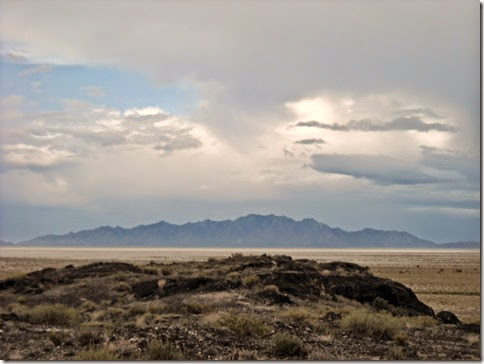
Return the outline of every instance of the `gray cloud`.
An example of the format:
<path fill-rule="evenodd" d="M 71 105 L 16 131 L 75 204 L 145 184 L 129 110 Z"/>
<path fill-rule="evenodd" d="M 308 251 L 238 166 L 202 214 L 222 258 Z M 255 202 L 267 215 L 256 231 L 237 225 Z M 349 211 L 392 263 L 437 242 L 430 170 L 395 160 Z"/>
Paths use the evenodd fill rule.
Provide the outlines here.
<path fill-rule="evenodd" d="M 295 142 L 296 144 L 309 145 L 313 144 L 320 145 L 318 144 L 323 144 L 327 143 L 322 139 L 318 138 L 311 138 L 309 139 L 304 139 L 296 141 Z"/>
<path fill-rule="evenodd" d="M 422 165 L 437 169 L 447 171 L 456 171 L 462 175 L 465 176 L 468 181 L 474 184 L 475 188 L 477 189 L 479 185 L 480 175 L 480 163 L 478 155 L 468 155 L 458 151 L 438 149 L 433 147 L 421 146 L 422 157 L 420 163 Z"/>
<path fill-rule="evenodd" d="M 403 109 L 396 112 L 396 114 L 401 115 L 405 117 L 410 116 L 425 116 L 429 118 L 440 119 L 444 118 L 444 116 L 437 113 L 433 110 L 429 108 L 406 108 L 408 109 Z"/>
<path fill-rule="evenodd" d="M 411 165 L 396 159 L 384 156 L 367 155 L 321 154 L 316 154 L 311 156 L 312 162 L 310 166 L 317 171 L 325 173 L 331 173 L 351 176 L 355 178 L 362 178 L 370 180 L 378 184 L 387 185 L 395 184 L 400 185 L 423 184 L 440 182 L 441 180 L 433 176 L 426 173 L 417 167 Z"/>
<path fill-rule="evenodd" d="M 412 130 L 426 132 L 433 130 L 448 132 L 454 132 L 455 128 L 446 124 L 440 123 L 426 123 L 417 117 L 399 117 L 387 123 L 377 123 L 369 119 L 353 120 L 346 124 L 341 124 L 335 123 L 331 124 L 314 121 L 304 121 L 296 123 L 296 126 L 303 127 L 314 127 L 338 131 L 401 131 Z"/>

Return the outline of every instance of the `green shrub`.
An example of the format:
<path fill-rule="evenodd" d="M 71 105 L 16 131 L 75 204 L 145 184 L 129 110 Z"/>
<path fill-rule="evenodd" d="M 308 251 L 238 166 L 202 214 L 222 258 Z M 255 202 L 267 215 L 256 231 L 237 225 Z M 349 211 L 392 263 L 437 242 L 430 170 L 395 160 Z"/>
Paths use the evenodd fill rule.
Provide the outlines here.
<path fill-rule="evenodd" d="M 367 335 L 378 339 L 383 338 L 392 338 L 393 336 L 402 325 L 400 320 L 387 313 L 381 313 L 371 312 L 364 309 L 359 309 L 351 312 L 341 320 L 340 324 L 342 329 L 357 335 Z"/>
<path fill-rule="evenodd" d="M 307 355 L 307 351 L 302 341 L 298 338 L 293 336 L 286 333 L 276 334 L 273 339 L 272 350 L 273 354 L 277 357 L 303 357 Z"/>
<path fill-rule="evenodd" d="M 85 351 L 81 352 L 76 358 L 76 360 L 97 361 L 102 361 L 115 360 L 117 359 L 114 354 L 109 350 L 106 348 L 96 348 L 92 347 Z"/>
<path fill-rule="evenodd" d="M 169 342 L 155 341 L 151 341 L 148 345 L 147 349 L 148 353 L 148 360 L 182 360 L 183 356 L 180 350 L 173 343 Z"/>
<path fill-rule="evenodd" d="M 217 322 L 217 324 L 228 328 L 235 333 L 241 336 L 261 336 L 266 334 L 270 331 L 269 327 L 265 325 L 262 321 L 254 316 L 241 314 L 242 315 L 224 314 Z"/>
<path fill-rule="evenodd" d="M 65 326 L 77 323 L 80 319 L 80 316 L 78 312 L 75 308 L 70 308 L 60 304 L 46 304 L 40 305 L 34 307 L 28 311 L 28 319 L 31 323 L 38 324 L 43 324 Z"/>

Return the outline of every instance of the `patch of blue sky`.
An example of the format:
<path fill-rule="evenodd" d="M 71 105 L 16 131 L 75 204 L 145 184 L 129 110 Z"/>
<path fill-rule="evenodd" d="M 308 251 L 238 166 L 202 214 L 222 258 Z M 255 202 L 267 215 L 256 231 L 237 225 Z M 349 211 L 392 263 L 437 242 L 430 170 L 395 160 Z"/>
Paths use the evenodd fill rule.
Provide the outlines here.
<path fill-rule="evenodd" d="M 195 90 L 179 85 L 158 86 L 148 80 L 144 75 L 135 72 L 106 67 L 78 65 L 53 65 L 49 71 L 29 73 L 27 70 L 40 66 L 36 64 L 15 63 L 0 61 L 0 96 L 4 97 L 14 94 L 23 96 L 28 102 L 26 112 L 37 112 L 57 110 L 62 109 L 64 100 L 69 99 L 77 99 L 101 106 L 123 110 L 135 107 L 157 106 L 170 113 L 182 114 L 196 103 Z"/>

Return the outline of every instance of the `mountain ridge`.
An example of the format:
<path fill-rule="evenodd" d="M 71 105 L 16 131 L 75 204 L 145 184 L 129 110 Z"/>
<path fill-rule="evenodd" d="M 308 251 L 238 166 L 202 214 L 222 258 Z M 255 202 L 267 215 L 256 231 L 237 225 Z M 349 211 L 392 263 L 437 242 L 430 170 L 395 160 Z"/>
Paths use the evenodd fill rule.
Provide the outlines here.
<path fill-rule="evenodd" d="M 188 222 L 180 225 L 172 224 L 162 220 L 152 224 L 140 225 L 130 228 L 103 226 L 92 229 L 64 234 L 48 234 L 14 244 L 20 246 L 114 246 L 147 247 L 278 247 L 325 248 L 369 248 L 374 247 L 397 248 L 454 248 L 460 243 L 454 243 L 443 245 L 419 238 L 405 231 L 383 230 L 368 228 L 356 231 L 346 231 L 336 227 L 331 227 L 312 218 L 307 218 L 297 221 L 285 216 L 249 214 L 233 220 L 224 220 L 216 221 L 208 219 L 196 222 Z"/>

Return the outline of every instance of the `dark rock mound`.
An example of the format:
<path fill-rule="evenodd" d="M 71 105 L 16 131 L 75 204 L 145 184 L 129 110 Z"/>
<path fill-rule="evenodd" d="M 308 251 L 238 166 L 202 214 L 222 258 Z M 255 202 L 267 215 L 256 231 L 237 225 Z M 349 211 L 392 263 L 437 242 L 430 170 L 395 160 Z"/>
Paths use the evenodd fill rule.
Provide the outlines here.
<path fill-rule="evenodd" d="M 461 322 L 454 313 L 453 313 L 449 311 L 440 311 L 436 316 L 437 319 L 441 322 L 445 324 L 452 324 L 456 325 L 461 323 Z"/>
<path fill-rule="evenodd" d="M 363 267 L 359 265 L 354 263 L 344 262 L 334 261 L 336 262 L 323 263 L 319 263 L 318 266 L 320 269 L 327 270 L 331 271 L 342 270 L 346 272 L 359 273 L 364 273 L 368 271 L 370 269 L 367 267 Z"/>
<path fill-rule="evenodd" d="M 28 294 L 37 294 L 42 293 L 45 289 L 54 285 L 69 284 L 76 280 L 88 277 L 99 277 L 108 276 L 119 272 L 142 273 L 142 269 L 134 265 L 128 263 L 114 262 L 98 262 L 79 267 L 66 266 L 64 269 L 47 268 L 29 273 L 24 276 L 0 281 L 0 290 L 13 288 L 15 293 Z"/>
<path fill-rule="evenodd" d="M 281 293 L 274 289 L 272 289 L 266 288 L 256 293 L 255 297 L 263 301 L 264 303 L 274 305 L 293 304 L 293 302 L 287 294 Z"/>
<path fill-rule="evenodd" d="M 150 280 L 138 282 L 131 286 L 131 290 L 135 297 L 139 299 L 153 296 L 158 294 L 159 292 L 158 279 L 154 279 L 156 280 Z"/>
<path fill-rule="evenodd" d="M 475 334 L 480 334 L 480 324 L 472 323 L 468 324 L 462 324 L 458 325 L 459 328 L 467 332 Z"/>
<path fill-rule="evenodd" d="M 278 288 L 280 292 L 286 293 L 301 298 L 311 298 L 316 299 L 320 297 L 322 292 L 321 277 L 319 273 L 315 270 L 295 271 L 290 271 L 280 270 L 264 276 L 259 276 L 264 285 L 274 285 Z"/>
<path fill-rule="evenodd" d="M 403 308 L 411 315 L 417 315 L 421 314 L 425 315 L 434 316 L 433 310 L 418 299 L 412 290 L 400 283 L 387 279 L 378 277 L 368 274 L 361 275 L 356 273 L 355 275 L 331 275 L 321 276 L 326 293 L 340 295 L 355 300 L 362 303 L 372 303 L 378 297 L 383 299 L 393 306 Z"/>

